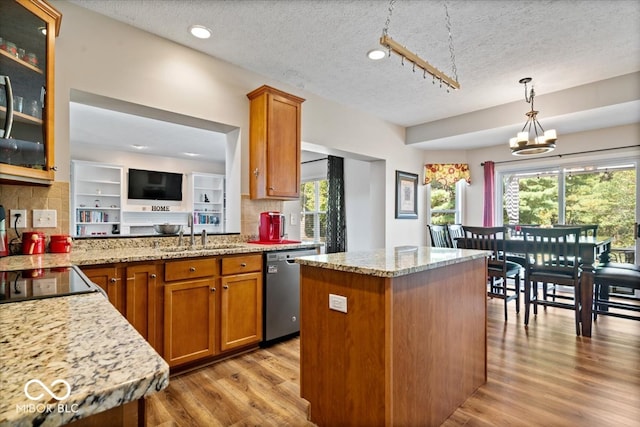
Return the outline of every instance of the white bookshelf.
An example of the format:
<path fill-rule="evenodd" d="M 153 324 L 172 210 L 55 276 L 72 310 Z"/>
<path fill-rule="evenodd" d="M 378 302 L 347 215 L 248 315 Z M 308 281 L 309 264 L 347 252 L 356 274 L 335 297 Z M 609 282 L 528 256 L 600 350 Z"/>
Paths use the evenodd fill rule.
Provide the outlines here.
<path fill-rule="evenodd" d="M 72 206 L 70 219 L 74 236 L 85 236 L 114 235 L 113 230 L 120 230 L 123 187 L 123 166 L 92 162 L 72 160 L 71 183 Z"/>
<path fill-rule="evenodd" d="M 193 172 L 191 176 L 190 184 L 192 189 L 192 199 L 194 222 L 194 229 L 197 231 L 205 230 L 208 232 L 223 232 L 225 229 L 225 176 L 216 174 L 197 173 Z"/>

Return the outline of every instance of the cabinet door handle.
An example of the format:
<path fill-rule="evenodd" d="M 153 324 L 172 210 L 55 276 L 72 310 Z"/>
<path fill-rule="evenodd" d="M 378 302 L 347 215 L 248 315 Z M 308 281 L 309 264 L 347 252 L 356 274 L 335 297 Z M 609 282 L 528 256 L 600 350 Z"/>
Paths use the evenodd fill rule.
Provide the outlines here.
<path fill-rule="evenodd" d="M 194 267 L 190 267 L 189 270 L 191 272 L 195 272 L 196 270 L 196 268 Z"/>
<path fill-rule="evenodd" d="M 156 274 L 152 274 L 151 273 L 150 278 L 155 279 L 157 277 Z"/>
<path fill-rule="evenodd" d="M 246 268 L 247 264 L 243 262 L 243 263 L 240 264 L 240 266 L 244 268 L 245 266 Z"/>
<path fill-rule="evenodd" d="M 274 191 L 276 189 L 272 186 L 270 186 L 269 189 L 270 191 Z"/>
<path fill-rule="evenodd" d="M 118 280 L 114 277 L 113 276 L 110 280 L 110 283 L 116 283 L 117 281 Z"/>
<path fill-rule="evenodd" d="M 216 288 L 214 287 L 212 287 L 211 290 L 211 292 L 216 292 Z"/>
<path fill-rule="evenodd" d="M 226 285 L 223 285 L 223 289 L 228 289 L 228 285 L 224 284 Z"/>
<path fill-rule="evenodd" d="M 256 168 L 253 172 L 254 176 L 257 178 L 258 178 L 259 172 L 258 168 Z"/>

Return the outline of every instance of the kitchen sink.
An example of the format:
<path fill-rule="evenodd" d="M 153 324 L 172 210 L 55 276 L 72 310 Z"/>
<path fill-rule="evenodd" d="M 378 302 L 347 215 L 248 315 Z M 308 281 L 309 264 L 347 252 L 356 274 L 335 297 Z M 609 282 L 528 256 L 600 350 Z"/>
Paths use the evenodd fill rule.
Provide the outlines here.
<path fill-rule="evenodd" d="M 161 251 L 166 252 L 189 252 L 209 250 L 228 249 L 237 248 L 243 245 L 239 243 L 227 243 L 225 244 L 214 244 L 203 246 L 198 245 L 194 246 L 169 247 L 161 248 Z"/>

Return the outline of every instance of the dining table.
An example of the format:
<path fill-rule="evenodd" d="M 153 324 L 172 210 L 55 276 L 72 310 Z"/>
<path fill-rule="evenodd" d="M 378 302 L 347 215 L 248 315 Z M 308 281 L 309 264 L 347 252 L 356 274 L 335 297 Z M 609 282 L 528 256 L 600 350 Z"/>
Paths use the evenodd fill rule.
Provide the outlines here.
<path fill-rule="evenodd" d="M 585 337 L 591 337 L 592 321 L 592 314 L 594 295 L 594 272 L 596 261 L 604 257 L 610 252 L 612 239 L 610 238 L 594 238 L 592 235 L 587 237 L 583 236 L 579 238 L 580 263 L 581 272 L 580 279 L 580 286 L 581 290 L 580 295 L 580 325 L 581 335 Z M 516 233 L 512 234 L 506 233 L 503 238 L 498 238 L 498 244 L 502 246 L 506 254 L 526 254 L 526 242 L 522 233 Z M 458 248 L 466 248 L 466 237 L 455 238 Z M 555 254 L 560 256 L 566 254 Z"/>

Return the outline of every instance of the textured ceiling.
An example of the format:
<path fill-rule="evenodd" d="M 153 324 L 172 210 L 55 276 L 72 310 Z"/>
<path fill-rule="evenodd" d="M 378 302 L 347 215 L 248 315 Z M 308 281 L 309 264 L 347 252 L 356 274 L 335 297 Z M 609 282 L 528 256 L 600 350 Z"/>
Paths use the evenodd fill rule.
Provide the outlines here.
<path fill-rule="evenodd" d="M 374 63 L 366 57 L 367 51 L 376 47 L 388 14 L 389 2 L 350 0 L 253 0 L 231 1 L 201 0 L 71 0 L 76 4 L 271 78 L 403 126 L 411 126 L 522 100 L 523 90 L 517 81 L 524 76 L 533 76 L 537 95 L 542 95 L 640 70 L 640 0 L 583 0 L 525 1 L 511 0 L 447 1 L 460 90 L 448 93 L 405 64 L 395 55 Z M 395 3 L 389 26 L 390 36 L 443 71 L 451 74 L 451 60 L 443 1 L 400 0 Z M 201 24 L 213 30 L 213 36 L 207 40 L 193 39 L 186 30 L 192 24 Z"/>

